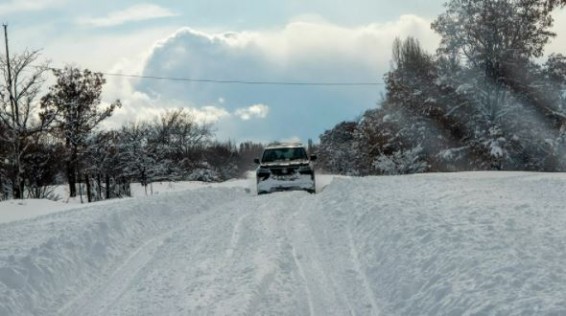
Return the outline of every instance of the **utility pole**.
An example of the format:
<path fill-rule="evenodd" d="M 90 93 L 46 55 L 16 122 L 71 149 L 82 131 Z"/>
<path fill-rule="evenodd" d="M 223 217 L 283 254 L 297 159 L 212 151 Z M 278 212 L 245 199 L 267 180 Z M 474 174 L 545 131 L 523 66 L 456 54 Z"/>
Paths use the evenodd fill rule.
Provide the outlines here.
<path fill-rule="evenodd" d="M 10 104 L 12 113 L 12 116 L 15 121 L 15 125 L 19 125 L 19 115 L 18 110 L 13 94 L 11 69 L 9 51 L 8 38 L 8 34 L 7 30 L 8 26 L 7 24 L 3 24 L 5 39 L 6 62 L 8 79 L 7 87 L 8 89 Z"/>
<path fill-rule="evenodd" d="M 10 61 L 8 39 L 7 24 L 3 24 L 4 30 L 6 55 L 7 81 L 7 86 L 11 111 L 11 122 L 12 126 L 8 127 L 12 130 L 13 136 L 13 142 L 14 150 L 12 163 L 15 164 L 16 174 L 15 183 L 12 184 L 13 190 L 13 197 L 17 199 L 23 199 L 23 185 L 22 174 L 23 172 L 21 162 L 21 134 L 19 116 L 19 110 L 17 102 L 14 96 L 14 90 L 12 78 L 12 71 Z"/>

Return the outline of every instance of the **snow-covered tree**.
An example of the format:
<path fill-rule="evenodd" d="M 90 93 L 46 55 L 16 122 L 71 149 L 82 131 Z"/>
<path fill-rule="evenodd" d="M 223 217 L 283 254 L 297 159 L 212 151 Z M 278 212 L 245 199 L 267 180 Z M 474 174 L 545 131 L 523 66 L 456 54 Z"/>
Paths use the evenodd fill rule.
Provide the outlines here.
<path fill-rule="evenodd" d="M 376 158 L 374 162 L 374 168 L 384 175 L 395 175 L 419 173 L 425 172 L 428 168 L 426 161 L 423 161 L 422 156 L 423 147 L 418 146 L 409 150 L 400 150 L 393 153 L 393 155 L 381 155 Z"/>
<path fill-rule="evenodd" d="M 545 46 L 555 34 L 551 32 L 552 22 L 551 9 L 559 3 L 550 1 L 522 0 L 452 0 L 447 5 L 447 11 L 436 20 L 431 27 L 443 37 L 438 53 L 446 59 L 455 59 L 459 61 L 460 70 L 449 75 L 449 79 L 458 94 L 467 98 L 468 125 L 474 132 L 468 142 L 479 166 L 483 168 L 486 164 L 496 169 L 501 169 L 503 164 L 511 166 L 516 163 L 516 153 L 523 139 L 520 132 L 532 123 L 524 120 L 539 109 L 539 104 L 528 99 L 529 90 L 534 88 L 532 58 L 541 57 Z M 546 117 L 541 123 L 547 125 Z"/>
<path fill-rule="evenodd" d="M 152 133 L 152 129 L 149 123 L 143 122 L 131 123 L 120 130 L 119 135 L 120 164 L 124 172 L 130 177 L 141 183 L 147 190 L 147 185 L 154 181 L 158 176 L 164 173 L 162 166 L 161 160 L 163 156 L 150 145 L 150 141 Z"/>
<path fill-rule="evenodd" d="M 220 181 L 240 177 L 242 174 L 238 167 L 238 161 L 240 158 L 237 146 L 231 141 L 225 142 L 214 142 L 206 147 L 203 151 L 203 156 L 204 158 L 199 169 L 206 169 L 207 166 L 212 171 L 215 177 L 210 176 L 205 181 Z"/>
<path fill-rule="evenodd" d="M 38 133 L 28 140 L 28 147 L 25 153 L 22 157 L 22 161 L 26 167 L 24 174 L 24 180 L 26 188 L 26 198 L 52 198 L 54 184 L 56 184 L 63 166 L 60 158 L 64 155 L 64 149 L 62 144 L 45 133 L 40 134 Z"/>
<path fill-rule="evenodd" d="M 380 110 L 384 113 L 377 120 L 373 119 L 378 125 L 382 141 L 381 150 L 371 159 L 372 167 L 376 156 L 382 157 L 400 155 L 410 152 L 420 154 L 420 161 L 428 161 L 424 165 L 434 167 L 439 170 L 443 169 L 439 166 L 434 164 L 435 153 L 454 145 L 450 142 L 457 142 L 452 132 L 455 128 L 449 118 L 446 104 L 448 91 L 439 83 L 438 64 L 431 55 L 423 50 L 417 40 L 410 37 L 402 41 L 398 39 L 393 43 L 393 68 L 385 77 L 387 93 Z"/>
<path fill-rule="evenodd" d="M 101 105 L 101 98 L 102 88 L 105 82 L 102 74 L 76 68 L 69 66 L 61 70 L 53 70 L 57 82 L 49 89 L 49 93 L 44 96 L 41 101 L 45 113 L 55 117 L 54 128 L 54 133 L 64 141 L 67 149 L 66 162 L 70 193 L 71 198 L 77 195 L 75 185 L 80 171 L 79 156 L 80 150 L 84 149 L 86 139 L 99 123 L 110 116 L 116 108 L 121 105 L 119 100 L 106 106 Z"/>
<path fill-rule="evenodd" d="M 553 22 L 551 13 L 554 8 L 566 5 L 563 1 L 507 0 L 451 0 L 447 5 L 447 10 L 431 26 L 443 37 L 437 55 L 430 55 L 421 48 L 417 40 L 410 38 L 394 41 L 392 69 L 385 77 L 386 95 L 378 108 L 366 112 L 358 123 L 350 156 L 357 159 L 356 169 L 361 174 L 370 174 L 376 170 L 382 173 L 398 173 L 402 170 L 446 171 L 487 169 L 564 170 L 566 129 L 565 95 L 566 59 L 560 55 L 552 55 L 545 64 L 539 64 L 545 46 L 554 35 L 550 30 Z M 398 168 L 414 158 L 418 168 Z"/>
<path fill-rule="evenodd" d="M 88 202 L 99 201 L 105 198 L 111 198 L 111 194 L 107 192 L 112 188 L 106 188 L 106 179 L 115 178 L 119 177 L 123 175 L 118 164 L 119 159 L 116 157 L 119 153 L 116 143 L 117 133 L 113 131 L 98 131 L 90 134 L 85 140 L 81 159 L 84 165 L 82 169 L 80 182 L 86 184 L 86 194 Z"/>
<path fill-rule="evenodd" d="M 357 128 L 357 123 L 355 122 L 343 121 L 330 130 L 328 130 L 320 136 L 320 144 L 318 148 L 318 159 L 317 163 L 319 167 L 325 171 L 332 173 L 351 175 L 358 173 L 356 166 L 357 158 L 353 148 L 354 135 Z"/>
<path fill-rule="evenodd" d="M 553 10 L 556 7 L 562 7 L 566 6 L 566 0 L 546 0 L 545 2 L 549 10 Z"/>
<path fill-rule="evenodd" d="M 149 145 L 156 153 L 160 155 L 160 160 L 165 170 L 163 175 L 172 179 L 184 179 L 195 168 L 203 161 L 202 152 L 210 142 L 213 136 L 211 126 L 204 124 L 199 124 L 194 118 L 188 110 L 181 108 L 180 109 L 164 111 L 151 125 L 151 136 L 149 140 Z"/>

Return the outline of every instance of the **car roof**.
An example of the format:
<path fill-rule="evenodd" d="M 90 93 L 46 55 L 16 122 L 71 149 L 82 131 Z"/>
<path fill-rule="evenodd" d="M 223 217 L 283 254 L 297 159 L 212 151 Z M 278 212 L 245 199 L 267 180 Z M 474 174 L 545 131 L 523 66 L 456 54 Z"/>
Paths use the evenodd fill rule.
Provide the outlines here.
<path fill-rule="evenodd" d="M 283 143 L 285 144 L 270 145 L 264 148 L 267 149 L 286 148 L 304 148 L 304 146 L 300 143 Z"/>

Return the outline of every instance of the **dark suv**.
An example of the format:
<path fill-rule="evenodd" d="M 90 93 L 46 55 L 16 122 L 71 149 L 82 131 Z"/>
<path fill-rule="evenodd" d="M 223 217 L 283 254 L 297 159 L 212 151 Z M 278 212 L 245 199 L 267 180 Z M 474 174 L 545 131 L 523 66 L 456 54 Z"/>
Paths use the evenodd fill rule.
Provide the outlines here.
<path fill-rule="evenodd" d="M 312 161 L 316 160 L 316 155 L 308 156 L 306 149 L 301 145 L 292 144 L 288 145 L 279 145 L 269 146 L 264 149 L 261 159 L 255 159 L 255 163 L 260 164 L 256 171 L 257 185 L 257 193 L 261 194 L 284 190 L 305 190 L 311 193 L 316 193 L 315 180 L 315 174 Z"/>

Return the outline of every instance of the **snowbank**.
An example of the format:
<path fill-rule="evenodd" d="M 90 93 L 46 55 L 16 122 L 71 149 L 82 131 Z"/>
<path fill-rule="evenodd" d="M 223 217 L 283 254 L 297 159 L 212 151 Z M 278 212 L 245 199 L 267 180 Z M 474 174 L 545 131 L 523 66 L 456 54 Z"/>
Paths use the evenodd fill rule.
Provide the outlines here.
<path fill-rule="evenodd" d="M 57 212 L 68 210 L 79 207 L 92 206 L 96 205 L 100 207 L 104 205 L 116 203 L 129 197 L 118 199 L 105 200 L 91 203 L 87 203 L 84 195 L 82 201 L 80 196 L 69 198 L 69 191 L 67 185 L 59 185 L 54 188 L 53 195 L 60 198 L 56 201 L 45 199 L 36 199 L 14 200 L 0 201 L 0 224 L 18 220 L 28 219 Z M 252 187 L 252 183 L 253 179 L 235 179 L 219 183 L 208 183 L 196 181 L 166 182 L 156 182 L 144 187 L 137 183 L 131 183 L 131 192 L 133 197 L 137 198 L 157 195 L 166 193 L 179 192 L 204 188 L 215 188 Z"/>
<path fill-rule="evenodd" d="M 481 172 L 359 179 L 355 180 L 338 180 L 325 192 L 329 198 L 323 201 L 323 207 L 335 221 L 348 223 L 345 228 L 351 236 L 353 245 L 368 279 L 367 283 L 376 299 L 383 315 L 566 315 L 566 195 L 566 176 L 562 174 L 499 173 Z"/>
<path fill-rule="evenodd" d="M 219 203 L 230 201 L 244 190 L 223 188 L 212 190 L 203 189 L 165 194 L 159 196 L 118 201 L 104 205 L 93 205 L 50 214 L 32 219 L 0 224 L 0 315 L 60 315 L 80 292 L 99 280 L 109 276 L 123 262 L 157 234 L 163 234 L 178 227 L 199 212 L 205 212 L 210 206 L 212 201 Z"/>

